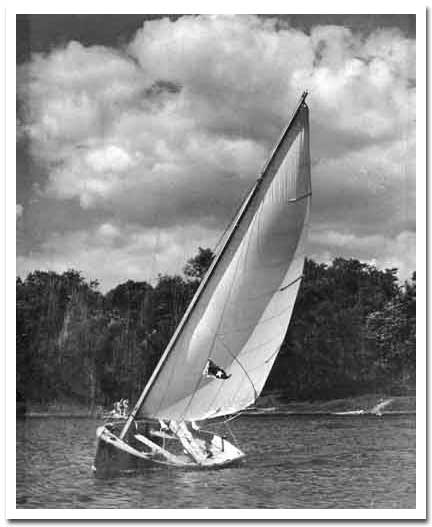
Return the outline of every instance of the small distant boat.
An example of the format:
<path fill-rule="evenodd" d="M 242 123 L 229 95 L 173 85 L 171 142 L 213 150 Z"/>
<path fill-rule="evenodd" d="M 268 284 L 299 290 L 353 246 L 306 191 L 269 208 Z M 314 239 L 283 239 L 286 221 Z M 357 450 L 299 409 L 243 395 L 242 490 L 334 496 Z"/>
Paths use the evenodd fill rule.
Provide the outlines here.
<path fill-rule="evenodd" d="M 394 399 L 389 399 L 385 400 L 381 400 L 376 406 L 371 409 L 369 413 L 373 415 L 380 416 L 382 416 L 382 410 L 390 404 L 393 400 Z"/>
<path fill-rule="evenodd" d="M 206 427 L 223 418 L 227 421 L 255 403 L 263 388 L 284 339 L 302 277 L 311 197 L 309 133 L 309 113 L 304 92 L 290 122 L 260 175 L 226 233 L 221 246 L 153 373 L 125 423 L 113 421 L 97 429 L 97 450 L 93 468 L 96 473 L 118 469 L 128 470 L 151 464 L 205 468 L 226 466 L 242 459 L 245 454 L 218 432 L 200 429 L 196 423 L 206 421 Z"/>
<path fill-rule="evenodd" d="M 344 411 L 340 412 L 332 412 L 333 415 L 362 415 L 366 413 L 363 409 L 359 409 L 361 410 Z"/>
<path fill-rule="evenodd" d="M 394 399 L 388 399 L 386 400 L 380 400 L 378 404 L 371 409 L 367 410 L 362 409 L 349 411 L 337 412 L 332 412 L 332 415 L 374 415 L 380 417 L 383 415 L 382 410 L 390 404 Z"/>

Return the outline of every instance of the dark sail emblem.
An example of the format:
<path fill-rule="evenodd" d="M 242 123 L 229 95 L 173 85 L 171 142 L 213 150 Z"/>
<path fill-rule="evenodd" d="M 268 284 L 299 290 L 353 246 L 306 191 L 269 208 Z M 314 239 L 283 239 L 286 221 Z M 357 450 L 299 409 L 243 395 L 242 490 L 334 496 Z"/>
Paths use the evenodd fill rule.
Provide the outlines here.
<path fill-rule="evenodd" d="M 203 375 L 219 379 L 225 380 L 231 377 L 231 374 L 228 375 L 223 369 L 218 366 L 210 359 L 209 359 L 203 372 Z"/>

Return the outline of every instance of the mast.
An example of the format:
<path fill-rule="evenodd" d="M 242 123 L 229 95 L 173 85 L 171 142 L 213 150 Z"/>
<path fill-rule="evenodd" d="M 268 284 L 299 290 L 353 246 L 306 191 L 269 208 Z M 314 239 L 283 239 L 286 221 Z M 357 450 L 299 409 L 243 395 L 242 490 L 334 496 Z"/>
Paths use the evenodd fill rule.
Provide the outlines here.
<path fill-rule="evenodd" d="M 261 171 L 261 175 L 257 180 L 253 188 L 247 196 L 237 216 L 234 220 L 228 235 L 224 243 L 219 252 L 215 257 L 209 269 L 203 279 L 165 350 L 155 369 L 128 418 L 120 434 L 120 438 L 123 439 L 143 404 L 152 386 L 156 380 L 162 368 L 169 356 L 186 323 L 220 260 L 224 254 L 253 199 L 257 193 L 266 174 L 282 143 L 289 132 L 309 92 L 305 91 L 302 95 L 296 108 L 293 113 L 288 125 L 283 132 L 280 138 Z"/>

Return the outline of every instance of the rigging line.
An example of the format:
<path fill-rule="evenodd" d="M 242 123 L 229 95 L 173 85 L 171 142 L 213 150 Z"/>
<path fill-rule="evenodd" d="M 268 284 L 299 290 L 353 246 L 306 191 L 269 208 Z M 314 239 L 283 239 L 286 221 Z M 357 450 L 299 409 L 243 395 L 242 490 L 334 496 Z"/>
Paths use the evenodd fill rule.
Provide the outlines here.
<path fill-rule="evenodd" d="M 222 345 L 231 356 L 235 362 L 239 363 L 238 364 L 245 374 L 250 383 L 252 387 L 254 392 L 254 396 L 255 400 L 258 398 L 258 394 L 253 382 L 248 373 L 237 356 L 234 355 L 226 344 L 227 343 L 223 342 L 219 335 L 217 335 L 217 338 Z"/>
<path fill-rule="evenodd" d="M 175 373 L 177 364 L 179 359 L 179 354 L 174 360 L 171 366 L 171 371 L 168 375 L 168 383 L 170 384 Z M 176 314 L 175 312 L 177 304 L 176 297 L 176 288 L 172 289 L 172 284 L 170 284 L 170 288 L 169 290 L 173 297 L 173 307 L 172 311 L 174 312 L 174 318 Z M 165 401 L 168 395 L 167 390 L 162 395 L 157 406 L 156 414 L 158 413 L 161 407 Z M 167 369 L 168 372 L 169 365 Z"/>
<path fill-rule="evenodd" d="M 173 358 L 172 364 L 167 366 L 167 372 L 169 371 L 169 373 L 167 373 L 168 378 L 168 385 L 170 385 L 173 379 L 176 374 L 177 368 L 177 366 L 181 358 L 181 354 L 179 353 L 178 352 L 177 356 Z M 167 397 L 169 393 L 167 389 L 161 397 L 159 403 L 157 407 L 156 413 L 158 413 L 160 409 L 166 401 Z M 176 288 L 174 288 L 174 293 L 176 292 Z M 174 308 L 176 308 L 176 306 L 174 303 Z M 184 295 L 184 290 L 182 290 L 182 291 Z M 175 325 L 178 326 L 178 323 Z"/>
<path fill-rule="evenodd" d="M 150 280 L 154 280 L 154 274 L 156 270 L 156 263 L 157 257 L 160 247 L 160 240 L 161 234 L 160 229 L 157 229 L 157 232 L 155 238 L 155 244 L 152 257 L 151 266 L 150 276 Z"/>
<path fill-rule="evenodd" d="M 263 363 L 259 364 L 252 368 L 250 370 L 251 373 L 259 369 L 262 369 L 263 365 L 263 364 L 267 364 L 279 353 L 282 346 L 283 341 L 279 346 L 276 347 L 275 351 L 272 352 L 270 356 L 266 359 L 265 359 Z M 278 335 L 275 339 L 271 339 L 275 341 L 277 337 L 278 341 L 280 338 Z"/>
<path fill-rule="evenodd" d="M 171 371 L 168 375 L 168 384 L 171 384 L 174 375 L 176 370 L 177 364 L 179 360 L 180 354 L 178 354 L 178 355 L 174 360 L 172 366 L 171 364 Z M 160 399 L 156 412 L 157 414 L 165 401 L 168 395 L 168 391 L 165 391 Z M 170 366 L 168 366 L 167 369 L 168 370 Z"/>
<path fill-rule="evenodd" d="M 228 423 L 230 422 L 237 418 L 246 413 L 244 410 L 242 410 L 232 415 L 226 419 L 221 422 L 224 424 Z"/>
<path fill-rule="evenodd" d="M 237 440 L 237 439 L 227 421 L 226 423 L 224 423 L 225 425 L 232 437 L 236 446 L 237 446 L 238 448 L 239 444 Z"/>

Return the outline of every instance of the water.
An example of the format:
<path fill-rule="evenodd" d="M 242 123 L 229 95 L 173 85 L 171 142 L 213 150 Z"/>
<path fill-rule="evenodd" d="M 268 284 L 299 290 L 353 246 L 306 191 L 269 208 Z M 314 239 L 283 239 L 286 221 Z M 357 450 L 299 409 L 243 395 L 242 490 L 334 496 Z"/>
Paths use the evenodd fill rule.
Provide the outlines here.
<path fill-rule="evenodd" d="M 241 466 L 216 470 L 188 470 L 156 466 L 143 474 L 105 479 L 95 479 L 90 471 L 95 449 L 95 427 L 101 423 L 92 419 L 34 418 L 17 421 L 17 508 L 415 508 L 415 416 L 386 416 L 382 418 L 363 416 L 331 416 L 241 417 L 231 425 L 241 448 L 248 454 Z"/>

